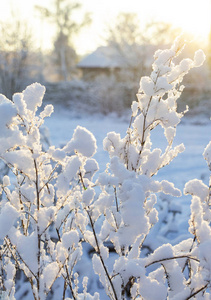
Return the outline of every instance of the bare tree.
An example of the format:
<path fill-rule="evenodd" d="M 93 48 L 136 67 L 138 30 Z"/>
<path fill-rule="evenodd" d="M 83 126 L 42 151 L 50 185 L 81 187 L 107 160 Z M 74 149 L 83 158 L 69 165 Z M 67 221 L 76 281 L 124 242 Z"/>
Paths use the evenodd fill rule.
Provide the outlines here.
<path fill-rule="evenodd" d="M 107 31 L 107 42 L 108 46 L 114 48 L 118 53 L 124 63 L 129 67 L 134 67 L 134 63 L 138 64 L 137 63 L 137 56 L 140 52 L 140 45 L 143 44 L 143 38 L 142 40 L 143 35 L 140 28 L 140 22 L 137 15 L 133 13 L 122 13 L 118 15 L 116 22 L 114 26 L 110 26 Z"/>
<path fill-rule="evenodd" d="M 150 22 L 146 24 L 144 28 L 141 28 L 141 23 L 139 17 L 134 13 L 122 13 L 118 15 L 115 25 L 107 27 L 107 37 L 106 41 L 107 45 L 113 49 L 122 67 L 118 75 L 118 80 L 126 83 L 129 91 L 130 89 L 129 97 L 133 99 L 134 98 L 139 84 L 137 80 L 139 78 L 145 74 L 149 74 L 151 67 L 153 54 L 158 45 L 161 48 L 166 46 L 164 45 L 171 43 L 179 33 L 179 29 L 174 29 L 171 24 L 160 22 Z"/>
<path fill-rule="evenodd" d="M 30 76 L 31 69 L 30 67 L 29 56 L 32 43 L 32 35 L 27 24 L 19 19 L 12 18 L 13 21 L 5 22 L 0 22 L 0 85 L 1 93 L 5 94 L 7 97 L 11 97 L 16 91 L 21 91 L 25 85 L 30 82 L 27 80 Z"/>
<path fill-rule="evenodd" d="M 79 2 L 70 0 L 52 0 L 53 8 L 48 8 L 40 6 L 36 6 L 36 9 L 38 9 L 42 17 L 46 18 L 50 22 L 56 26 L 56 32 L 54 40 L 54 52 L 55 62 L 58 67 L 58 72 L 61 79 L 66 81 L 69 77 L 73 67 L 75 64 L 77 57 L 76 53 L 74 49 L 74 44 L 73 40 L 75 37 L 83 27 L 89 24 L 91 20 L 89 14 L 87 13 L 84 15 L 82 21 L 79 22 L 74 19 L 74 13 L 80 9 L 81 5 Z"/>
<path fill-rule="evenodd" d="M 109 46 L 116 49 L 128 67 L 132 67 L 137 66 L 137 61 L 144 60 L 143 54 L 144 55 L 146 51 L 146 46 L 153 45 L 164 45 L 172 43 L 175 39 L 181 32 L 181 30 L 177 28 L 173 28 L 171 24 L 161 22 L 149 21 L 142 29 L 139 17 L 134 13 L 120 13 L 118 16 L 115 24 L 107 29 L 107 37 L 106 41 Z"/>
<path fill-rule="evenodd" d="M 175 40 L 177 36 L 181 34 L 182 29 L 181 28 L 173 27 L 173 25 L 169 23 L 158 21 L 154 21 L 152 20 L 145 25 L 143 32 L 143 39 L 145 43 L 149 44 L 159 45 L 157 46 L 171 44 Z"/>

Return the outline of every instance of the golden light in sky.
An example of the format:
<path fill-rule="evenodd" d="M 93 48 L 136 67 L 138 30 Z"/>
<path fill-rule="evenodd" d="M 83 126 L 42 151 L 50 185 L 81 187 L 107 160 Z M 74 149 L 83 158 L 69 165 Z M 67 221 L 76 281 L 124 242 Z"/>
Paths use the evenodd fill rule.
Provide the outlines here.
<path fill-rule="evenodd" d="M 209 33 L 210 28 L 211 16 L 211 6 L 209 0 L 179 0 L 175 1 L 159 0 L 150 2 L 155 4 L 156 9 L 152 9 L 155 17 L 164 21 L 171 23 L 175 26 L 179 26 L 185 31 L 191 33 L 197 37 L 205 38 L 206 39 Z M 157 14 L 155 13 L 157 9 Z"/>
<path fill-rule="evenodd" d="M 114 23 L 116 16 L 121 12 L 132 12 L 138 15 L 142 24 L 153 20 L 170 23 L 176 27 L 181 27 L 183 30 L 193 34 L 196 39 L 207 40 L 210 29 L 211 17 L 211 6 L 209 0 L 128 0 L 124 1 L 120 0 L 108 0 L 104 1 L 96 0 L 77 0 L 83 4 L 83 11 L 89 11 L 92 15 L 92 25 L 84 30 L 77 39 L 76 43 L 79 53 L 84 53 L 88 51 L 92 51 L 102 43 L 102 39 L 106 26 L 110 23 Z M 45 22 L 40 20 L 37 15 L 33 10 L 33 6 L 37 4 L 45 6 L 51 5 L 51 0 L 12 0 L 8 1 L 0 1 L 0 19 L 8 18 L 9 6 L 13 6 L 16 13 L 28 20 L 36 35 L 37 40 L 42 41 L 42 46 L 45 48 L 50 48 L 53 35 L 53 31 L 50 26 Z"/>
<path fill-rule="evenodd" d="M 97 38 L 99 34 L 102 36 L 105 25 L 114 22 L 117 15 L 121 12 L 132 12 L 137 14 L 142 24 L 145 24 L 153 20 L 160 21 L 172 24 L 175 27 L 179 27 L 184 31 L 186 31 L 193 36 L 196 40 L 199 40 L 205 43 L 208 42 L 208 37 L 211 26 L 211 0 L 131 0 L 125 1 L 117 0 L 113 1 L 113 0 L 102 1 L 94 0 L 87 1 L 83 0 L 84 4 L 88 11 L 89 7 L 94 13 L 93 17 L 92 32 L 97 34 L 93 34 L 93 38 Z M 86 40 L 88 45 L 90 38 L 87 40 L 84 34 L 82 39 Z"/>

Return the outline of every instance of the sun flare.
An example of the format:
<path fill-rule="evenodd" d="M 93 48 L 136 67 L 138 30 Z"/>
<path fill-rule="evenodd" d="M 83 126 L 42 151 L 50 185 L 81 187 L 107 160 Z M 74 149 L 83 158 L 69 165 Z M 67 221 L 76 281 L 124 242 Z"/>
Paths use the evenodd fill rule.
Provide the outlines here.
<path fill-rule="evenodd" d="M 195 37 L 199 37 L 203 39 L 207 39 L 209 34 L 210 28 L 211 9 L 208 1 L 204 0 L 206 1 L 192 1 L 191 6 L 188 2 L 190 1 L 183 1 L 183 3 L 182 7 L 176 8 L 175 7 L 175 13 L 172 17 L 172 24 L 174 24 L 180 26 L 183 30 L 188 32 L 195 36 Z M 176 13 L 177 9 L 179 13 Z"/>
<path fill-rule="evenodd" d="M 208 36 L 210 31 L 211 25 L 211 0 L 186 0 L 168 1 L 170 0 L 151 1 L 147 1 L 154 4 L 150 8 L 146 3 L 145 7 L 147 14 L 159 21 L 167 22 L 171 24 L 175 27 L 180 27 L 184 31 L 190 34 L 194 37 L 201 40 L 208 40 Z"/>

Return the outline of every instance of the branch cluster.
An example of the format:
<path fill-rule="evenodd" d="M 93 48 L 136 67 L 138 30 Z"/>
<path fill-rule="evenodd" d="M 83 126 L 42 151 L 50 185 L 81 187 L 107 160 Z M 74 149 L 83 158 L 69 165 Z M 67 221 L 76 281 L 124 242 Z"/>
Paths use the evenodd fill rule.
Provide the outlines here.
<path fill-rule="evenodd" d="M 131 123 L 124 138 L 114 132 L 110 132 L 104 140 L 104 149 L 109 152 L 110 162 L 106 170 L 93 178 L 98 169 L 98 164 L 93 157 L 97 149 L 94 135 L 85 128 L 78 126 L 75 130 L 72 138 L 62 149 L 51 146 L 45 151 L 42 146 L 40 131 L 40 127 L 53 111 L 53 105 L 47 105 L 42 112 L 38 114 L 38 109 L 42 104 L 45 88 L 37 83 L 27 87 L 23 92 L 14 95 L 12 101 L 0 95 L 0 156 L 11 172 L 4 176 L 0 189 L 2 197 L 0 205 L 0 282 L 2 293 L 10 299 L 16 299 L 15 281 L 18 269 L 24 273 L 30 284 L 34 300 L 43 300 L 52 292 L 56 281 L 63 282 L 63 289 L 59 299 L 101 299 L 96 290 L 93 296 L 88 287 L 88 278 L 78 273 L 77 266 L 88 244 L 93 250 L 92 262 L 94 271 L 98 276 L 106 295 L 112 300 L 135 299 L 208 299 L 210 295 L 211 265 L 210 253 L 211 237 L 210 188 L 197 179 L 187 183 L 184 192 L 192 195 L 190 228 L 193 238 L 187 239 L 176 245 L 165 244 L 156 249 L 146 257 L 141 256 L 144 245 L 152 227 L 158 220 L 158 212 L 155 206 L 159 192 L 176 197 L 181 196 L 181 192 L 168 180 L 156 181 L 155 176 L 159 170 L 169 164 L 184 148 L 183 144 L 173 148 L 173 142 L 176 132 L 176 127 L 184 113 L 177 113 L 177 101 L 184 88 L 181 84 L 183 77 L 191 68 L 200 66 L 204 60 L 204 53 L 200 50 L 196 53 L 194 59 L 183 59 L 178 65 L 173 62 L 184 47 L 183 41 L 179 37 L 170 49 L 155 52 L 153 70 L 150 77 L 142 77 L 136 101 L 132 105 L 132 116 Z M 162 126 L 166 140 L 166 149 L 152 148 L 151 131 L 158 126 Z M 204 157 L 211 166 L 211 142 L 204 151 Z"/>

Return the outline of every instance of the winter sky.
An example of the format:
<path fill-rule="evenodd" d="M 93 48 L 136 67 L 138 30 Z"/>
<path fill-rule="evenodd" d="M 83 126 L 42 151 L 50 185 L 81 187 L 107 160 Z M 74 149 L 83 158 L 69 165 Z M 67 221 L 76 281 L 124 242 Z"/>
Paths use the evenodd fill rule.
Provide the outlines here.
<path fill-rule="evenodd" d="M 114 23 L 117 15 L 121 12 L 133 12 L 137 13 L 142 23 L 152 20 L 168 22 L 173 24 L 175 26 L 179 26 L 193 34 L 198 38 L 199 37 L 207 39 L 210 28 L 211 18 L 211 0 L 105 0 L 79 0 L 83 6 L 83 11 L 89 11 L 92 15 L 92 25 L 88 28 L 84 29 L 80 36 L 75 42 L 79 53 L 83 54 L 92 51 L 98 46 L 103 43 L 103 37 L 108 24 Z M 53 0 L 0 0 L 0 20 L 4 20 L 10 18 L 9 12 L 11 7 L 13 7 L 13 11 L 20 16 L 28 21 L 36 35 L 37 43 L 39 47 L 41 46 L 45 49 L 51 48 L 52 43 L 53 31 L 51 27 L 46 22 L 39 19 L 38 15 L 33 9 L 34 5 L 49 6 Z"/>

